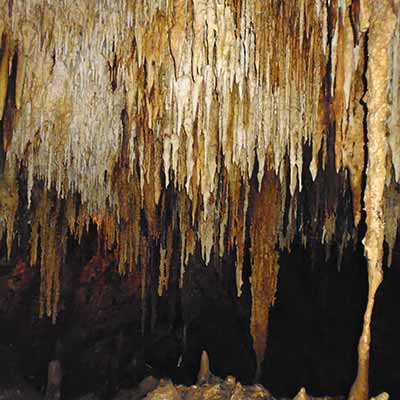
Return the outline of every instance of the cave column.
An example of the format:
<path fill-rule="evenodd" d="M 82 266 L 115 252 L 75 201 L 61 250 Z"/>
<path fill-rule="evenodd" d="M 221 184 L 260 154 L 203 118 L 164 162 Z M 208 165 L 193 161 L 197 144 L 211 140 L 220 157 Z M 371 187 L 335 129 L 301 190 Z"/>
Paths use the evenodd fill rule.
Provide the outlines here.
<path fill-rule="evenodd" d="M 368 157 L 366 189 L 364 195 L 367 229 L 363 242 L 368 263 L 368 279 L 369 283 L 368 300 L 363 323 L 363 328 L 358 347 L 358 370 L 356 378 L 349 395 L 349 400 L 364 400 L 368 399 L 369 354 L 371 337 L 370 326 L 375 294 L 382 280 L 383 273 L 382 268 L 384 234 L 383 211 L 383 197 L 386 175 L 386 149 L 387 145 L 386 132 L 386 122 L 389 109 L 387 96 L 388 92 L 388 78 L 390 74 L 390 44 L 396 23 L 393 0 L 363 0 L 361 4 L 361 30 L 368 30 L 368 60 L 367 73 L 368 91 L 365 98 L 368 110 L 367 127 L 368 133 L 367 137 Z"/>

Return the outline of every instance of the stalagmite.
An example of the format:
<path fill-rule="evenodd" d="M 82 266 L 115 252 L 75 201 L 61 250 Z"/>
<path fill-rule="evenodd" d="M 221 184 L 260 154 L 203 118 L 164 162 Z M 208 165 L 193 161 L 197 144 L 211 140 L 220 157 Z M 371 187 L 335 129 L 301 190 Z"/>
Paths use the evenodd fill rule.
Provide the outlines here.
<path fill-rule="evenodd" d="M 208 382 L 211 374 L 210 370 L 208 354 L 205 350 L 203 350 L 201 355 L 200 366 L 197 379 L 197 384 L 201 385 Z"/>
<path fill-rule="evenodd" d="M 305 388 L 301 388 L 297 395 L 295 396 L 293 400 L 308 400 L 310 399 L 306 392 Z"/>
<path fill-rule="evenodd" d="M 351 389 L 349 399 L 360 400 L 368 400 L 369 353 L 371 337 L 370 326 L 375 294 L 382 280 L 383 243 L 384 239 L 383 198 L 386 176 L 386 152 L 387 148 L 386 125 L 389 110 L 387 97 L 390 71 L 389 64 L 390 57 L 389 50 L 396 22 L 396 17 L 392 2 L 387 0 L 376 2 L 367 0 L 362 2 L 363 14 L 361 18 L 368 21 L 368 52 L 369 56 L 367 70 L 368 91 L 367 96 L 368 117 L 367 121 L 368 137 L 368 155 L 367 180 L 364 198 L 366 214 L 367 231 L 363 241 L 368 264 L 368 280 L 369 284 L 368 301 L 364 317 L 364 323 L 358 349 L 358 370 L 356 379 Z"/>
<path fill-rule="evenodd" d="M 45 400 L 57 400 L 61 398 L 61 392 L 62 372 L 61 365 L 58 360 L 53 360 L 49 362 L 48 371 L 48 377 Z"/>

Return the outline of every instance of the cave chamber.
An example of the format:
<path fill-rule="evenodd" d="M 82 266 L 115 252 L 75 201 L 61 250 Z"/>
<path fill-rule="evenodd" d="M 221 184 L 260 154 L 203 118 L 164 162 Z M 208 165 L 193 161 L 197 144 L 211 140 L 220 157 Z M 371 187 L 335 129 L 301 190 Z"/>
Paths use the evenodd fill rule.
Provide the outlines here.
<path fill-rule="evenodd" d="M 167 385 L 174 397 L 147 397 L 156 399 L 247 398 L 243 389 L 257 383 L 266 386 L 272 397 L 302 399 L 325 396 L 364 400 L 382 393 L 380 399 L 400 399 L 400 322 L 397 307 L 400 303 L 400 55 L 400 0 L 61 0 L 0 0 L 0 392 L 15 387 L 28 388 L 39 397 L 73 399 L 89 393 L 97 399 L 132 398 L 120 396 L 150 377 L 189 387 L 196 382 L 201 358 L 201 383 L 208 379 L 207 362 L 212 373 L 235 387 L 233 396 L 177 397 L 177 386 Z"/>

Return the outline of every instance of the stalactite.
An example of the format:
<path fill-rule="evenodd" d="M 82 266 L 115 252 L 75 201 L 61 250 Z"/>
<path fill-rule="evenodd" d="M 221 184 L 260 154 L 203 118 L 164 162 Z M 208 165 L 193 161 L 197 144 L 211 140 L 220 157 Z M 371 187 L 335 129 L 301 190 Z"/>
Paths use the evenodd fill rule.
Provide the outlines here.
<path fill-rule="evenodd" d="M 236 284 L 238 297 L 241 295 L 242 277 L 242 270 L 244 258 L 245 233 L 246 225 L 245 219 L 247 210 L 245 206 L 244 193 L 244 188 L 240 176 L 240 172 L 238 167 L 234 167 L 233 171 L 231 172 L 229 186 L 229 226 L 228 249 L 236 248 L 236 261 L 235 265 L 236 271 Z"/>
<path fill-rule="evenodd" d="M 168 186 L 171 167 L 175 182 L 187 189 L 192 199 L 200 186 L 204 214 L 214 205 L 208 204 L 214 193 L 216 173 L 220 170 L 217 151 L 223 150 L 225 166 L 229 174 L 232 164 L 239 165 L 241 175 L 247 180 L 254 168 L 255 150 L 263 168 L 264 149 L 271 144 L 275 155 L 275 167 L 278 171 L 283 153 L 290 151 L 292 167 L 291 186 L 292 194 L 298 182 L 301 189 L 302 151 L 303 135 L 307 140 L 312 136 L 314 118 L 305 118 L 305 126 L 301 126 L 302 116 L 317 113 L 320 74 L 312 74 L 312 68 L 297 60 L 310 56 L 321 72 L 326 62 L 318 42 L 325 36 L 312 31 L 309 26 L 327 14 L 322 5 L 305 4 L 297 30 L 289 31 L 284 19 L 296 15 L 297 5 L 281 4 L 282 12 L 277 20 L 273 16 L 274 2 L 264 6 L 260 3 L 245 6 L 247 16 L 224 5 L 178 2 L 170 7 L 163 2 L 156 6 L 149 4 L 136 10 L 122 0 L 111 9 L 106 1 L 90 5 L 84 14 L 78 3 L 68 8 L 63 3 L 40 5 L 34 0 L 27 2 L 14 1 L 10 23 L 6 20 L 7 34 L 17 38 L 19 59 L 17 74 L 16 105 L 20 115 L 11 151 L 21 158 L 29 143 L 34 143 L 33 135 L 39 135 L 39 148 L 29 150 L 31 179 L 45 178 L 48 186 L 54 181 L 59 195 L 78 190 L 90 214 L 104 208 L 107 202 L 116 205 L 110 182 L 103 178 L 111 173 L 121 147 L 121 124 L 119 117 L 125 102 L 129 119 L 129 153 L 131 170 L 139 161 L 141 191 L 149 177 L 152 161 L 153 147 L 158 151 L 156 161 L 161 161 L 159 143 L 163 146 L 163 168 Z M 193 154 L 193 125 L 197 125 L 197 145 L 203 146 L 203 157 Z M 205 255 L 210 253 L 210 235 L 204 241 Z M 312 47 L 304 47 L 304 34 L 312 41 Z M 151 130 L 143 136 L 139 121 Z M 279 54 L 285 62 L 282 67 L 274 61 Z M 154 185 L 157 199 L 161 190 L 159 181 Z M 257 35 L 266 39 L 259 46 L 255 45 Z M 86 26 L 81 41 L 78 26 Z M 216 229 L 210 221 L 203 230 Z M 155 168 L 154 178 L 161 176 Z M 160 46 L 151 45 L 160 39 Z M 135 46 L 128 45 L 134 37 Z M 274 32 L 282 36 L 278 41 Z M 81 56 L 75 56 L 77 47 Z M 304 77 L 310 77 L 310 86 Z M 287 135 L 293 129 L 296 135 Z M 261 171 L 257 180 L 263 180 Z"/>
<path fill-rule="evenodd" d="M 364 142 L 364 134 L 363 127 L 364 111 L 362 107 L 362 100 L 365 90 L 363 82 L 364 65 L 365 65 L 363 49 L 365 44 L 364 37 L 359 38 L 354 36 L 354 32 L 351 21 L 350 8 L 338 8 L 337 22 L 339 31 L 336 52 L 337 61 L 336 65 L 335 82 L 333 110 L 336 126 L 336 137 L 335 148 L 336 168 L 337 172 L 342 168 L 347 168 L 353 195 L 353 210 L 355 225 L 357 226 L 361 217 L 361 205 L 362 175 L 364 168 L 364 148 L 360 144 Z"/>
<path fill-rule="evenodd" d="M 0 174 L 0 211 L 1 209 L 0 218 L 0 239 L 6 231 L 7 258 L 10 258 L 12 250 L 14 231 L 14 224 L 16 217 L 18 205 L 18 200 L 19 198 L 17 188 L 15 183 L 16 179 L 16 172 L 15 167 L 12 162 L 7 162 L 2 177 Z"/>
<path fill-rule="evenodd" d="M 41 278 L 40 289 L 40 316 L 46 315 L 52 318 L 54 324 L 57 316 L 60 293 L 60 272 L 64 259 L 66 248 L 66 220 L 60 220 L 60 216 L 62 212 L 61 200 L 57 199 L 53 200 L 50 193 L 45 189 L 38 200 L 38 203 L 35 212 L 35 222 L 32 228 L 33 239 L 31 243 L 31 265 L 36 264 L 39 243 L 38 238 L 40 233 L 40 274 Z"/>
<path fill-rule="evenodd" d="M 350 177 L 349 177 L 353 198 L 353 212 L 355 227 L 360 222 L 361 214 L 362 179 L 364 168 L 364 147 L 360 144 L 364 142 L 364 131 L 363 127 L 364 113 L 362 102 L 365 89 L 362 76 L 365 66 L 364 54 L 361 49 L 365 47 L 364 37 L 360 37 L 357 52 L 358 60 L 356 70 L 351 81 L 349 106 L 348 111 L 348 119 L 342 132 L 343 138 L 343 143 L 341 151 L 342 162 L 344 167 L 348 169 Z"/>
<path fill-rule="evenodd" d="M 356 400 L 367 400 L 368 394 L 369 353 L 371 337 L 370 326 L 375 294 L 382 280 L 383 273 L 382 268 L 384 232 L 383 203 L 383 198 L 386 175 L 386 153 L 387 149 L 386 126 L 388 114 L 390 110 L 387 97 L 390 74 L 390 45 L 396 23 L 396 15 L 394 11 L 392 2 L 385 0 L 378 3 L 366 0 L 361 2 L 364 8 L 363 12 L 368 24 L 364 29 L 368 27 L 368 62 L 367 71 L 368 93 L 367 97 L 368 117 L 367 121 L 368 137 L 368 155 L 367 180 L 364 198 L 365 203 L 367 231 L 363 242 L 368 263 L 368 278 L 369 284 L 368 301 L 364 317 L 364 323 L 358 349 L 358 369 L 357 376 L 348 398 Z"/>
<path fill-rule="evenodd" d="M 8 83 L 9 71 L 9 64 L 12 57 L 12 53 L 10 40 L 9 34 L 6 33 L 5 35 L 0 35 L 0 42 L 4 36 L 4 45 L 3 52 L 1 59 L 0 66 L 0 122 L 3 118 L 3 116 L 6 100 Z"/>
<path fill-rule="evenodd" d="M 252 204 L 252 220 L 250 228 L 250 237 L 251 245 L 250 249 L 252 270 L 251 275 L 252 306 L 251 315 L 251 332 L 253 339 L 253 346 L 257 355 L 258 374 L 265 354 L 266 346 L 269 310 L 270 306 L 274 303 L 277 281 L 279 265 L 278 266 L 279 255 L 277 248 L 277 242 L 280 217 L 280 183 L 273 171 L 268 171 L 264 176 L 260 192 L 254 194 L 254 200 Z"/>
<path fill-rule="evenodd" d="M 168 225 L 165 241 L 165 243 L 162 243 L 160 247 L 160 269 L 158 291 L 158 295 L 161 296 L 163 295 L 164 291 L 168 289 L 168 284 L 170 279 L 170 275 L 171 263 L 173 252 L 173 229 L 174 227 L 172 222 Z"/>
<path fill-rule="evenodd" d="M 149 248 L 156 242 L 160 247 L 162 263 L 160 292 L 166 289 L 171 251 L 180 251 L 180 286 L 189 259 L 198 245 L 206 265 L 214 254 L 221 257 L 233 251 L 236 256 L 235 268 L 237 295 L 241 295 L 243 266 L 245 258 L 246 227 L 251 226 L 254 245 L 251 255 L 256 281 L 267 278 L 261 271 L 261 255 L 264 251 L 255 228 L 261 226 L 260 235 L 268 235 L 272 261 L 276 254 L 271 245 L 274 233 L 281 248 L 290 246 L 299 228 L 305 245 L 315 236 L 330 248 L 330 241 L 339 240 L 341 249 L 355 237 L 355 229 L 345 224 L 347 231 L 338 237 L 338 199 L 345 189 L 345 184 L 335 184 L 332 190 L 321 187 L 320 176 L 332 177 L 329 164 L 334 158 L 338 178 L 346 169 L 352 193 L 354 225 L 360 222 L 364 157 L 363 105 L 365 86 L 367 2 L 360 2 L 360 10 L 350 1 L 301 0 L 239 1 L 114 1 L 65 1 L 15 0 L 11 2 L 0 0 L 0 112 L 8 114 L 10 81 L 15 78 L 15 101 L 13 122 L 3 145 L 7 160 L 5 174 L 0 178 L 6 194 L 0 198 L 0 237 L 7 231 L 7 247 L 11 252 L 18 201 L 17 176 L 26 169 L 28 209 L 32 218 L 30 263 L 42 265 L 43 287 L 58 290 L 58 271 L 53 259 L 42 259 L 38 243 L 57 246 L 70 234 L 79 240 L 92 223 L 96 226 L 105 249 L 114 253 L 120 274 L 137 270 L 146 275 L 141 290 L 148 288 L 145 262 L 150 262 Z M 389 146 L 387 182 L 399 180 L 398 110 L 399 100 L 399 36 L 396 32 L 390 48 L 389 66 Z M 255 221 L 251 206 L 252 198 L 260 208 L 262 201 L 254 192 L 255 186 L 264 193 L 265 169 L 272 169 L 279 180 L 279 194 L 274 216 L 277 228 L 264 233 L 265 215 L 258 210 L 260 221 Z M 43 197 L 47 191 L 63 202 L 57 224 L 33 197 Z M 301 204 L 308 167 L 313 181 L 324 193 L 315 197 L 315 204 Z M 177 214 L 172 229 L 165 219 L 166 194 L 170 189 L 173 193 Z M 387 243 L 392 244 L 395 220 L 386 224 Z M 268 312 L 261 312 L 258 337 L 265 331 Z M 42 226 L 46 221 L 58 229 L 57 240 Z M 304 229 L 308 213 L 314 218 L 314 229 Z M 264 343 L 257 340 L 257 353 L 260 361 Z M 171 242 L 173 231 L 180 237 L 179 245 Z M 330 135 L 334 135 L 334 154 L 330 154 Z M 274 282 L 271 277 L 268 295 L 271 302 Z M 309 166 L 305 165 L 307 147 L 311 153 Z M 11 76 L 13 60 L 17 60 L 15 77 Z M 47 254 L 59 254 L 63 249 L 52 248 Z M 47 294 L 44 302 L 47 313 L 49 308 Z M 273 276 L 276 265 L 268 264 Z M 392 216 L 386 206 L 385 219 Z M 395 196 L 388 193 L 387 205 Z M 252 177 L 257 165 L 256 183 Z M 255 294 L 254 307 L 259 308 Z M 58 211 L 53 204 L 51 213 Z M 144 308 L 146 296 L 142 293 Z"/>
<path fill-rule="evenodd" d="M 388 97 L 389 95 L 390 109 L 390 113 L 388 121 L 389 134 L 388 139 L 391 152 L 391 157 L 393 164 L 396 183 L 400 181 L 400 7 L 397 3 L 397 20 L 393 38 L 391 45 L 390 79 Z"/>

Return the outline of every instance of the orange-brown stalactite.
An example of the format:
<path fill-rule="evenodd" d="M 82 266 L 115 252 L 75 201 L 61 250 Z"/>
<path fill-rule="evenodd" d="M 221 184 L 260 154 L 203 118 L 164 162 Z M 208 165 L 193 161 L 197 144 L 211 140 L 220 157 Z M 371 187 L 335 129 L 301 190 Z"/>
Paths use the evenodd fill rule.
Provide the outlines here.
<path fill-rule="evenodd" d="M 268 326 L 269 308 L 274 303 L 279 267 L 279 254 L 277 250 L 277 241 L 281 215 L 281 198 L 280 183 L 273 171 L 269 170 L 264 175 L 260 192 L 253 193 L 254 199 L 251 205 L 252 212 L 250 230 L 250 248 L 251 266 L 252 270 L 250 279 L 251 283 L 252 299 L 251 322 L 251 332 L 253 339 L 253 345 L 257 358 L 258 372 L 265 355 Z"/>
<path fill-rule="evenodd" d="M 7 94 L 10 60 L 12 57 L 12 50 L 10 41 L 11 41 L 9 34 L 5 34 L 0 36 L 0 42 L 5 44 L 2 47 L 2 54 L 0 64 L 0 122 L 3 118 L 3 115 L 6 102 Z"/>
<path fill-rule="evenodd" d="M 41 278 L 40 291 L 40 316 L 46 315 L 56 321 L 60 291 L 60 272 L 63 264 L 66 248 L 67 232 L 67 227 L 65 218 L 60 224 L 59 220 L 62 207 L 62 200 L 58 199 L 53 199 L 48 191 L 44 190 L 39 198 L 37 199 L 38 203 L 35 209 L 34 224 L 32 231 L 31 253 L 30 260 L 32 266 L 37 262 L 38 246 L 39 245 L 38 238 L 40 233 L 40 274 Z"/>
<path fill-rule="evenodd" d="M 11 43 L 5 47 L 3 56 L 5 60 L 8 55 L 8 66 L 7 68 L 8 72 L 6 86 L 4 94 L 3 119 L 0 118 L 0 123 L 2 123 L 2 142 L 0 145 L 5 153 L 7 153 L 11 145 L 14 127 L 18 120 L 18 113 L 16 113 L 15 100 L 14 92 L 16 88 L 15 73 L 18 58 L 14 50 L 10 49 Z M 1 102 L 1 94 L 0 92 L 0 104 Z"/>
<path fill-rule="evenodd" d="M 19 198 L 17 188 L 15 184 L 16 179 L 15 170 L 11 163 L 6 163 L 5 169 L 2 176 L 0 176 L 0 237 L 2 237 L 4 233 L 6 233 L 7 257 L 10 258 L 12 249 L 14 230 L 14 224 L 18 207 L 18 202 Z"/>
<path fill-rule="evenodd" d="M 345 34 L 344 20 L 343 13 L 346 11 L 339 9 L 338 12 L 336 33 L 334 34 L 338 36 L 336 47 L 336 64 L 331 67 L 335 69 L 334 74 L 335 78 L 333 84 L 335 89 L 334 90 L 333 112 L 337 130 L 335 147 L 336 163 L 336 170 L 340 170 L 341 163 L 340 152 L 342 144 L 341 126 L 341 122 L 344 111 L 344 92 L 345 66 L 346 60 L 344 56 L 345 44 L 346 39 Z"/>
<path fill-rule="evenodd" d="M 244 193 L 245 190 L 241 179 L 240 178 L 240 172 L 238 167 L 233 167 L 230 177 L 231 179 L 228 184 L 229 188 L 229 198 L 228 203 L 229 211 L 228 224 L 229 232 L 227 240 L 228 249 L 232 250 L 234 247 L 236 250 L 236 261 L 235 265 L 236 271 L 236 284 L 238 297 L 241 295 L 242 277 L 242 270 L 244 258 L 245 231 L 246 227 L 246 222 L 245 222 L 247 210 L 245 206 Z"/>
<path fill-rule="evenodd" d="M 365 68 L 365 62 L 363 48 L 365 44 L 364 36 L 359 39 L 359 48 L 357 52 L 358 61 L 355 69 L 355 73 L 351 82 L 349 97 L 348 122 L 346 121 L 344 130 L 342 131 L 343 139 L 343 146 L 341 150 L 341 156 L 344 167 L 348 169 L 350 185 L 351 185 L 353 200 L 353 211 L 355 226 L 360 222 L 361 214 L 362 179 L 365 161 L 364 145 L 360 145 L 364 142 L 364 132 L 363 125 L 364 119 L 363 98 L 365 91 L 363 79 L 363 75 Z"/>
<path fill-rule="evenodd" d="M 350 183 L 353 193 L 353 208 L 354 220 L 356 227 L 360 221 L 361 209 L 362 175 L 364 169 L 364 131 L 363 126 L 364 112 L 362 103 L 365 90 L 363 80 L 365 66 L 364 57 L 364 37 L 354 37 L 356 31 L 352 28 L 351 11 L 349 7 L 345 9 L 341 7 L 331 9 L 335 14 L 336 27 L 333 45 L 336 53 L 332 67 L 333 89 L 332 93 L 333 97 L 332 110 L 335 123 L 335 159 L 337 172 L 342 168 L 348 169 Z"/>

